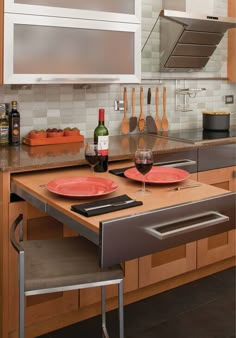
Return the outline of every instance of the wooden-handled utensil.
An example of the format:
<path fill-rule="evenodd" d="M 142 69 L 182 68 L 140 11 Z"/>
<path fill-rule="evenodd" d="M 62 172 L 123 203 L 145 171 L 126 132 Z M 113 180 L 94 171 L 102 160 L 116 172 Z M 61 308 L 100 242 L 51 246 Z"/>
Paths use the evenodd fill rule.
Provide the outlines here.
<path fill-rule="evenodd" d="M 121 130 L 123 134 L 127 134 L 129 131 L 129 122 L 126 115 L 127 100 L 127 96 L 126 87 L 124 87 L 123 97 L 124 107 L 124 114 L 121 126 Z"/>
<path fill-rule="evenodd" d="M 139 131 L 144 131 L 145 127 L 145 121 L 143 113 L 143 87 L 140 87 L 140 113 L 138 123 L 138 127 Z"/>
<path fill-rule="evenodd" d="M 161 126 L 162 130 L 167 131 L 168 129 L 168 122 L 166 114 L 166 88 L 164 85 L 163 90 L 163 114 L 161 122 Z"/>
<path fill-rule="evenodd" d="M 156 133 L 157 131 L 157 130 L 156 126 L 155 121 L 151 115 L 150 109 L 151 99 L 151 88 L 148 88 L 147 97 L 147 101 L 148 113 L 146 118 L 146 122 L 147 130 L 149 133 Z"/>
<path fill-rule="evenodd" d="M 158 131 L 161 129 L 161 121 L 159 117 L 158 111 L 159 99 L 159 92 L 158 88 L 156 88 L 155 95 L 155 104 L 156 110 L 155 121 L 156 127 Z"/>
<path fill-rule="evenodd" d="M 132 116 L 130 117 L 129 124 L 129 131 L 131 132 L 135 130 L 137 125 L 137 117 L 135 115 L 135 88 L 132 88 L 131 104 L 132 110 Z"/>

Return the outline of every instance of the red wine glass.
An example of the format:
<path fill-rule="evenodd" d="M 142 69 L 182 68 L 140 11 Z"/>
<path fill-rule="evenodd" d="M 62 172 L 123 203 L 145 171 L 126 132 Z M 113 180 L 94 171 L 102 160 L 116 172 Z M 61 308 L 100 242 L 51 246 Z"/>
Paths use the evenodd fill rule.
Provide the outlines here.
<path fill-rule="evenodd" d="M 135 153 L 135 165 L 137 170 L 143 175 L 142 186 L 141 190 L 138 190 L 139 193 L 149 193 L 149 192 L 145 187 L 145 178 L 146 174 L 150 171 L 153 165 L 153 155 L 151 149 L 137 149 Z"/>
<path fill-rule="evenodd" d="M 98 162 L 99 161 L 99 157 L 100 155 L 98 149 L 98 144 L 88 142 L 85 146 L 85 158 L 89 164 L 91 168 L 92 173 L 94 173 L 94 168 Z"/>

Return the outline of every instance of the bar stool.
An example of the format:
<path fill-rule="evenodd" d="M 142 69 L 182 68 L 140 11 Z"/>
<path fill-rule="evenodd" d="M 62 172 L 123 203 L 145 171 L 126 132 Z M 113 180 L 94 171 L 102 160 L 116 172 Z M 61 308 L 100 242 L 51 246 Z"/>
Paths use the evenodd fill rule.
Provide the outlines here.
<path fill-rule="evenodd" d="M 109 337 L 106 326 L 105 289 L 106 285 L 118 284 L 119 326 L 119 337 L 124 338 L 123 301 L 123 272 L 119 264 L 110 268 L 100 268 L 98 264 L 98 249 L 96 245 L 81 236 L 57 239 L 41 240 L 23 240 L 23 216 L 21 213 L 12 224 L 10 232 L 10 240 L 14 248 L 18 252 L 19 272 L 19 338 L 24 338 L 25 304 L 25 296 L 72 290 L 100 286 L 101 290 L 102 333 L 104 337 Z M 19 241 L 16 240 L 16 230 L 19 229 Z"/>

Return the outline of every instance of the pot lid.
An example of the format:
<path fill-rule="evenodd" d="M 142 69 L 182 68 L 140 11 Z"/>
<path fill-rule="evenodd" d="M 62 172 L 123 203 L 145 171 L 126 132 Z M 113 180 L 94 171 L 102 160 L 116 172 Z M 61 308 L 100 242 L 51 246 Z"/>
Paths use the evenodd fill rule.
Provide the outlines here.
<path fill-rule="evenodd" d="M 214 112 L 211 111 L 207 112 L 203 112 L 203 114 L 216 115 L 228 115 L 231 113 L 229 112 Z"/>

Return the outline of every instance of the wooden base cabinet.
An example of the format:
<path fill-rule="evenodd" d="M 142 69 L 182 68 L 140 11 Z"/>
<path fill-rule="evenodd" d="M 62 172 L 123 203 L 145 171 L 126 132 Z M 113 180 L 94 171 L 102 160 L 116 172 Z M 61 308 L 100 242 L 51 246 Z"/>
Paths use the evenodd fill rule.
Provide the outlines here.
<path fill-rule="evenodd" d="M 192 242 L 178 247 L 165 250 L 155 254 L 146 256 L 139 259 L 139 288 L 144 287 L 167 279 L 173 277 L 180 275 L 192 270 L 196 269 L 196 242 Z"/>
<path fill-rule="evenodd" d="M 236 229 L 231 231 L 227 232 L 214 236 L 197 241 L 197 266 L 198 268 L 218 262 L 234 256 L 235 256 L 236 252 Z M 231 167 L 223 168 L 198 173 L 198 181 L 209 184 L 214 185 L 221 188 L 232 191 L 236 191 L 236 167 L 235 166 Z"/>

